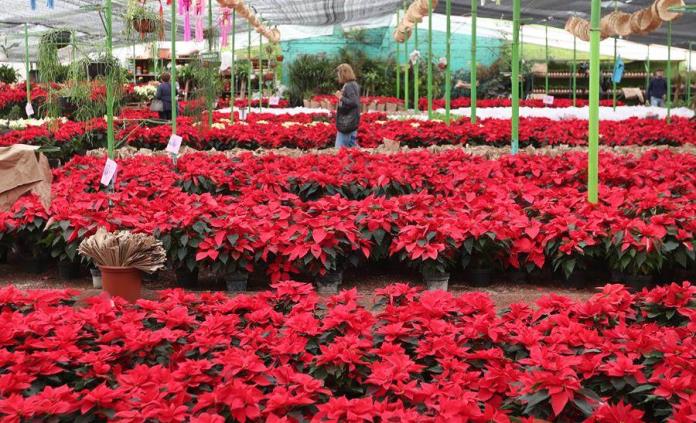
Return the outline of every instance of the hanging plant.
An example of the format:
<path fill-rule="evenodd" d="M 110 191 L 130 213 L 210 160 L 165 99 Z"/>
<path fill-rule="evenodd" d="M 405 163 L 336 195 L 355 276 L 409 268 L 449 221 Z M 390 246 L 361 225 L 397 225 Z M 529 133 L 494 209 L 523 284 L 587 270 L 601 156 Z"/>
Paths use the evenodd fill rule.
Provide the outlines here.
<path fill-rule="evenodd" d="M 162 34 L 163 26 L 163 20 L 161 4 L 159 13 L 145 6 L 146 0 L 129 0 L 124 19 L 126 22 L 125 29 L 127 38 L 133 39 L 136 32 L 141 40 L 145 39 L 146 35 L 155 33 Z"/>
<path fill-rule="evenodd" d="M 71 41 L 71 32 L 68 30 L 64 30 L 54 30 L 44 33 L 41 38 L 41 43 L 50 44 L 57 49 L 65 47 L 69 45 Z"/>

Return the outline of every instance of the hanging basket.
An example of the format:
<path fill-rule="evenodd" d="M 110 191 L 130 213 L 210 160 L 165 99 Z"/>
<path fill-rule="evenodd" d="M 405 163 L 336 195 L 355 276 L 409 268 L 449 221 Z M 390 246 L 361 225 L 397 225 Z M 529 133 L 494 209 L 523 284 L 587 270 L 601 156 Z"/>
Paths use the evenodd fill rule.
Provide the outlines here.
<path fill-rule="evenodd" d="M 669 22 L 674 20 L 682 16 L 683 13 L 673 12 L 668 9 L 675 7 L 684 7 L 685 5 L 684 0 L 657 0 L 655 3 L 655 8 L 657 13 L 659 17 L 662 21 Z"/>
<path fill-rule="evenodd" d="M 656 2 L 649 8 L 645 10 L 649 10 L 648 11 L 645 16 L 649 18 L 649 22 L 646 28 L 646 32 L 649 33 L 654 31 L 658 29 L 662 25 L 663 21 L 660 17 L 659 11 Z"/>
<path fill-rule="evenodd" d="M 631 14 L 626 13 L 622 12 L 618 12 L 614 17 L 612 21 L 612 26 L 615 33 L 622 37 L 626 37 L 632 34 L 630 23 Z"/>
<path fill-rule="evenodd" d="M 406 13 L 404 18 L 410 22 L 415 23 L 413 24 L 422 22 L 424 14 L 421 13 L 420 9 L 417 4 L 413 3 L 408 9 Z"/>
<path fill-rule="evenodd" d="M 42 36 L 42 42 L 48 43 L 52 44 L 58 49 L 65 47 L 69 45 L 71 41 L 71 32 L 67 30 L 58 30 L 56 31 L 52 31 L 47 33 Z"/>
<path fill-rule="evenodd" d="M 156 31 L 157 25 L 156 20 L 147 18 L 143 18 L 141 19 L 136 19 L 132 21 L 132 25 L 134 29 L 141 34 L 147 34 L 152 33 Z"/>
<path fill-rule="evenodd" d="M 423 16 L 428 15 L 430 11 L 430 0 L 417 0 L 413 3 L 416 4 L 420 11 Z M 438 1 L 436 0 L 432 0 L 432 6 L 433 10 L 437 7 Z"/>

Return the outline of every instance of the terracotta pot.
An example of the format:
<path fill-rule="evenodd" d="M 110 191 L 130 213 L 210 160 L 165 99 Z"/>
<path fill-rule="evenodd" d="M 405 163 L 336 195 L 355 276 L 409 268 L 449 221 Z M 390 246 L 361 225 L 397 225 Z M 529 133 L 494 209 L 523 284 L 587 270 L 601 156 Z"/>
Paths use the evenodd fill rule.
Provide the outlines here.
<path fill-rule="evenodd" d="M 284 56 L 282 55 L 278 55 L 276 56 L 276 60 L 278 63 L 282 63 L 284 59 Z"/>
<path fill-rule="evenodd" d="M 132 303 L 141 298 L 142 278 L 141 271 L 135 268 L 131 268 L 104 266 L 100 266 L 102 277 L 102 285 L 104 290 L 112 296 L 118 296 L 123 298 Z"/>

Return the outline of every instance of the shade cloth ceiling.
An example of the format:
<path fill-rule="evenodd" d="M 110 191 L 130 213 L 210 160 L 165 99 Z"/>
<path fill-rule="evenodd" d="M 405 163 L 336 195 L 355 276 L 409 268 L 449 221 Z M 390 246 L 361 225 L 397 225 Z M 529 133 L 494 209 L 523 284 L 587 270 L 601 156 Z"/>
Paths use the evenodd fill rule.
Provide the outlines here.
<path fill-rule="evenodd" d="M 51 9 L 46 6 L 45 0 L 37 0 L 37 10 L 31 9 L 29 0 L 0 0 L 0 57 L 5 56 L 10 60 L 23 59 L 23 24 L 29 23 L 31 53 L 34 57 L 40 34 L 51 28 L 65 28 L 74 29 L 81 45 L 95 49 L 103 48 L 104 38 L 103 10 L 104 0 L 54 0 L 55 7 Z M 269 24 L 286 25 L 323 26 L 341 23 L 362 22 L 392 14 L 405 3 L 401 0 L 246 0 Z M 566 19 L 573 14 L 585 17 L 589 16 L 590 0 L 522 0 L 522 16 L 526 23 L 540 24 L 550 17 L 549 25 L 562 28 Z M 689 41 L 696 41 L 696 14 L 690 13 L 673 23 L 673 45 L 686 47 Z M 123 15 L 126 9 L 127 0 L 112 0 L 114 45 L 128 45 L 128 41 L 124 39 Z M 479 8 L 479 15 L 483 17 L 511 19 L 512 0 L 502 0 L 499 6 L 493 1 L 486 1 Z M 657 31 L 647 36 L 629 37 L 632 42 L 666 44 L 666 24 Z M 650 5 L 651 0 L 625 0 L 618 3 L 620 10 L 631 12 Z M 452 11 L 454 16 L 470 16 L 470 0 L 452 0 Z M 603 2 L 603 13 L 609 13 L 615 6 L 612 0 Z M 440 0 L 437 9 L 438 13 L 445 13 L 445 0 Z M 169 34 L 169 12 L 165 11 L 165 31 Z M 216 20 L 220 11 L 217 2 L 212 0 Z M 245 25 L 239 25 L 237 31 L 246 31 Z M 157 5 L 157 0 L 147 0 Z"/>

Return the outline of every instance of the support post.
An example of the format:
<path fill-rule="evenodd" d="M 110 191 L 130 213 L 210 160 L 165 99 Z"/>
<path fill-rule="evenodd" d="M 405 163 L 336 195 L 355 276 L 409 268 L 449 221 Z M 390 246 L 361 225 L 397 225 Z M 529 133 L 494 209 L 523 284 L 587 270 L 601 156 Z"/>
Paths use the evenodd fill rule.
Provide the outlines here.
<path fill-rule="evenodd" d="M 428 48 L 427 71 L 427 82 L 428 112 L 428 119 L 432 121 L 433 115 L 433 94 L 432 83 L 433 85 L 432 62 L 433 58 L 432 43 L 433 34 L 432 27 L 432 18 L 433 0 L 429 0 L 428 25 Z"/>
<path fill-rule="evenodd" d="M 448 126 L 451 120 L 450 118 L 451 100 L 451 77 L 452 73 L 451 54 L 451 4 L 452 0 L 446 0 L 446 59 L 447 61 L 445 75 L 445 121 Z"/>
<path fill-rule="evenodd" d="M 576 47 L 577 37 L 573 34 L 573 49 L 572 72 L 572 91 L 573 107 L 577 107 L 577 92 L 576 94 L 577 86 L 577 45 Z"/>
<path fill-rule="evenodd" d="M 132 47 L 132 53 L 133 73 L 133 83 L 137 85 L 137 70 L 136 61 L 135 44 L 135 40 L 133 40 Z M 73 60 L 74 62 L 74 57 Z"/>
<path fill-rule="evenodd" d="M 470 93 L 471 102 L 470 111 L 470 120 L 472 124 L 476 124 L 477 118 L 476 114 L 477 112 L 477 36 L 477 10 L 478 0 L 471 0 L 471 53 L 470 86 L 471 84 Z"/>
<path fill-rule="evenodd" d="M 519 34 L 520 28 L 521 0 L 513 0 L 513 30 L 512 53 L 512 73 L 511 77 L 512 97 L 512 109 L 511 132 L 511 150 L 512 154 L 516 154 L 519 149 L 519 107 L 520 97 L 519 93 L 520 89 L 519 72 L 520 67 L 519 56 Z"/>
<path fill-rule="evenodd" d="M 177 33 L 176 12 L 176 0 L 171 0 L 171 83 L 172 124 L 171 122 L 172 134 L 176 134 L 177 127 L 176 122 L 178 112 L 177 93 L 176 64 L 176 37 Z"/>
<path fill-rule="evenodd" d="M 525 63 L 524 54 L 524 25 L 520 22 L 520 38 L 519 36 L 520 42 L 520 64 Z M 527 96 L 524 78 L 519 82 L 520 88 L 520 98 L 526 98 Z"/>
<path fill-rule="evenodd" d="M 646 71 L 645 86 L 646 96 L 649 87 L 650 77 L 651 72 L 650 53 L 650 46 L 648 43 L 647 51 L 646 66 Z M 650 100 L 648 97 L 647 99 L 648 103 Z"/>
<path fill-rule="evenodd" d="M 667 106 L 667 123 L 671 125 L 672 94 L 672 86 L 671 82 L 672 78 L 672 64 L 671 57 L 672 35 L 672 21 L 668 21 L 668 50 L 667 73 L 667 100 L 666 98 Z"/>
<path fill-rule="evenodd" d="M 414 110 L 417 111 L 419 110 L 419 83 L 420 83 L 419 79 L 420 75 L 419 64 L 419 60 L 412 64 L 414 68 Z M 415 38 L 414 41 L 415 45 L 414 50 L 419 50 L 418 24 L 416 24 L 414 28 L 415 34 L 414 33 Z"/>
<path fill-rule="evenodd" d="M 689 52 L 687 66 L 686 84 L 687 86 L 687 107 L 691 106 L 692 91 L 691 86 L 691 75 L 692 69 L 691 65 L 692 55 L 692 48 L 693 42 L 689 42 Z"/>
<path fill-rule="evenodd" d="M 247 77 L 247 99 L 248 107 L 247 112 L 251 112 L 252 102 L 252 94 L 251 92 L 252 88 L 251 77 L 254 72 L 252 59 L 251 54 L 251 25 L 247 23 L 248 29 L 248 36 L 247 55 L 249 63 L 249 69 Z"/>
<path fill-rule="evenodd" d="M 263 60 L 264 56 L 263 41 L 263 35 L 259 32 L 259 41 L 260 45 L 259 50 L 259 112 L 261 112 L 263 107 L 263 101 L 264 91 L 263 87 L 264 81 L 264 73 Z"/>
<path fill-rule="evenodd" d="M 406 39 L 404 43 L 404 93 L 404 104 L 405 110 L 409 109 L 410 98 L 409 95 L 409 84 L 410 86 L 409 77 L 409 56 L 408 39 Z M 404 15 L 406 14 L 406 10 L 405 1 L 404 2 Z"/>
<path fill-rule="evenodd" d="M 600 25 L 601 5 L 600 0 L 592 0 L 591 7 L 591 36 L 590 59 L 589 128 L 588 180 L 588 201 L 594 204 L 598 202 L 598 155 L 599 133 L 599 104 L 600 72 L 600 56 L 599 52 L 600 36 Z"/>
<path fill-rule="evenodd" d="M 208 42 L 209 52 L 213 52 L 213 40 L 214 38 L 212 22 L 212 0 L 208 0 L 208 14 L 207 18 L 208 22 Z M 213 108 L 212 104 L 209 104 L 208 111 L 208 128 L 212 127 L 213 121 Z"/>
<path fill-rule="evenodd" d="M 107 80 L 106 89 L 107 128 L 107 145 L 108 157 L 112 159 L 114 158 L 114 107 L 114 102 L 113 81 Z M 105 14 L 106 18 L 105 26 L 106 32 L 106 39 L 107 61 L 110 61 L 112 57 L 112 0 L 106 0 Z"/>
<path fill-rule="evenodd" d="M 209 51 L 212 52 L 213 48 L 213 41 L 214 37 L 213 30 L 213 25 L 212 20 L 213 22 L 212 13 L 212 0 L 208 0 L 208 37 Z"/>
<path fill-rule="evenodd" d="M 612 106 L 614 111 L 616 110 L 617 102 L 617 85 L 612 74 Z M 617 37 L 614 37 L 613 42 L 614 46 L 613 57 L 613 63 L 614 69 L 616 68 L 617 58 Z M 614 11 L 618 13 L 618 0 L 614 0 Z"/>
<path fill-rule="evenodd" d="M 400 89 L 401 72 L 400 71 L 400 43 L 395 41 L 395 46 L 396 50 L 395 54 L 396 78 L 396 93 L 395 98 L 399 98 L 401 90 Z M 400 10 L 397 10 L 396 15 L 396 26 L 398 27 L 400 20 Z"/>
<path fill-rule="evenodd" d="M 545 64 L 546 68 L 545 77 L 545 94 L 548 95 L 549 93 L 549 57 L 548 34 L 548 17 L 545 22 Z"/>
<path fill-rule="evenodd" d="M 230 70 L 231 74 L 230 97 L 230 119 L 233 124 L 235 120 L 234 111 L 236 95 L 235 91 L 236 89 L 235 61 L 235 52 L 236 18 L 236 10 L 232 10 L 232 29 L 231 52 L 231 65 Z"/>
<path fill-rule="evenodd" d="M 24 31 L 25 53 L 25 70 L 26 74 L 25 81 L 26 93 L 27 103 L 31 103 L 31 89 L 30 70 L 31 72 L 30 65 L 29 53 L 28 34 L 28 26 L 26 22 L 24 25 Z"/>

